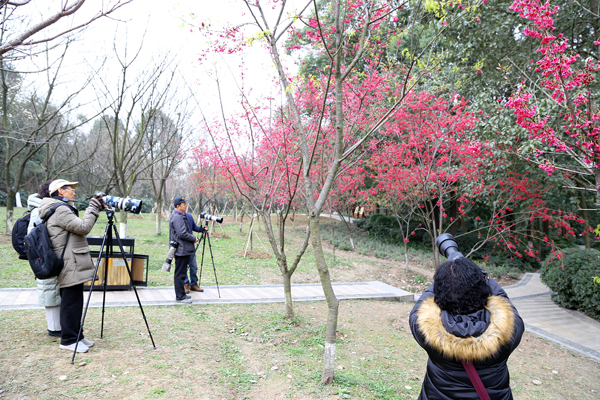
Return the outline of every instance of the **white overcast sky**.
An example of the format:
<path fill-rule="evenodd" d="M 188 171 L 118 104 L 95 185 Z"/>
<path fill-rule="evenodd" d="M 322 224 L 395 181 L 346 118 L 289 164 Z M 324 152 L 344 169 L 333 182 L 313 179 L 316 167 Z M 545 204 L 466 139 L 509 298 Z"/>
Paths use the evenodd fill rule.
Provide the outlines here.
<path fill-rule="evenodd" d="M 77 87 L 87 73 L 87 65 L 98 65 L 104 57 L 109 57 L 101 72 L 107 79 L 115 78 L 119 72 L 112 49 L 114 41 L 123 52 L 125 44 L 130 53 L 137 49 L 143 40 L 143 48 L 136 68 L 142 68 L 169 52 L 176 55 L 174 62 L 178 64 L 182 77 L 193 89 L 206 115 L 213 115 L 218 112 L 218 100 L 215 83 L 206 73 L 207 67 L 217 70 L 221 80 L 221 87 L 228 111 L 233 111 L 239 93 L 232 79 L 231 68 L 238 75 L 236 70 L 240 62 L 238 57 L 226 56 L 224 60 L 215 56 L 213 64 L 200 65 L 197 58 L 206 45 L 203 36 L 199 33 L 190 31 L 190 27 L 184 23 L 184 18 L 198 25 L 204 22 L 216 27 L 228 24 L 237 24 L 243 21 L 242 12 L 247 10 L 240 0 L 184 0 L 180 1 L 136 0 L 115 12 L 112 19 L 106 18 L 99 19 L 77 36 L 79 40 L 68 58 L 68 66 L 71 72 L 64 77 L 65 85 L 60 93 L 66 93 L 73 88 Z M 276 76 L 268 54 L 260 45 L 255 45 L 245 54 L 247 86 L 253 89 L 254 95 L 258 97 L 272 95 L 276 92 L 273 83 Z M 79 12 L 78 19 L 95 10 L 99 1 L 89 0 Z M 298 8 L 290 0 L 287 10 Z M 85 99 L 92 99 L 94 94 L 89 90 Z M 39 66 L 43 64 L 42 60 L 31 60 Z M 293 63 L 288 60 L 288 67 L 294 72 Z M 85 114 L 94 113 L 91 108 L 87 106 Z M 302 4 L 300 0 L 295 3 Z"/>

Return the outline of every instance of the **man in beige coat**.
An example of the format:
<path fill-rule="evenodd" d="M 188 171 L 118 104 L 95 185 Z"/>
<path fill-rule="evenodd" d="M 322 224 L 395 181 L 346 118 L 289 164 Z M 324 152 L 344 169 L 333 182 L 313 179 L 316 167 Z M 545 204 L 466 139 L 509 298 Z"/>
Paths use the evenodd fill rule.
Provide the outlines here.
<path fill-rule="evenodd" d="M 60 349 L 74 351 L 79 330 L 83 307 L 83 283 L 93 279 L 95 269 L 91 256 L 86 236 L 92 229 L 104 205 L 102 201 L 93 197 L 82 218 L 78 218 L 78 212 L 74 207 L 75 193 L 74 189 L 79 183 L 59 179 L 52 182 L 49 187 L 50 197 L 43 199 L 39 207 L 39 216 L 43 219 L 54 206 L 59 205 L 47 221 L 46 225 L 53 249 L 59 258 L 64 250 L 64 266 L 58 277 L 58 281 L 61 293 L 60 319 L 62 331 Z M 82 333 L 76 352 L 87 352 L 94 342 L 84 338 Z"/>

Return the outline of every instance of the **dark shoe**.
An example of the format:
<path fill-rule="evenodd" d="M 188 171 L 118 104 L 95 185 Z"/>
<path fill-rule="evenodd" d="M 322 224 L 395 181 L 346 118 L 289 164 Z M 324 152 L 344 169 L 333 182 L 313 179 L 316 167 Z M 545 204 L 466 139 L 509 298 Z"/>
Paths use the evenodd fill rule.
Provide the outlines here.
<path fill-rule="evenodd" d="M 52 337 L 61 337 L 61 331 L 56 331 L 48 330 L 48 335 Z"/>
<path fill-rule="evenodd" d="M 187 299 L 180 299 L 182 300 L 177 299 L 176 301 L 177 303 L 190 304 L 193 302 L 191 301 L 193 300 L 185 298 Z"/>
<path fill-rule="evenodd" d="M 186 295 L 185 298 L 187 299 L 191 299 L 191 295 Z"/>
<path fill-rule="evenodd" d="M 186 294 L 189 294 L 190 292 L 190 287 L 189 283 L 184 283 L 184 289 Z"/>
<path fill-rule="evenodd" d="M 198 284 L 196 284 L 190 288 L 192 289 L 190 290 L 198 292 L 202 292 L 204 291 L 200 286 L 199 288 Z"/>

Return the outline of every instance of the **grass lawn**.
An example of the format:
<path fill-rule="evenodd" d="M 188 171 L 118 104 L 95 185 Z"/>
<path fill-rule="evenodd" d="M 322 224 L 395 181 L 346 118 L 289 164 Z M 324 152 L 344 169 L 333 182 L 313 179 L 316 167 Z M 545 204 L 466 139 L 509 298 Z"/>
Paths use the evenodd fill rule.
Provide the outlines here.
<path fill-rule="evenodd" d="M 144 308 L 157 349 L 153 349 L 138 307 L 106 308 L 104 338 L 100 339 L 101 309 L 90 309 L 86 321 L 86 337 L 97 342 L 90 352 L 78 355 L 74 365 L 69 364 L 71 353 L 59 349 L 57 340 L 46 335 L 44 310 L 0 310 L 0 399 L 205 399 L 414 399 L 418 396 L 426 365 L 426 354 L 413 339 L 408 326 L 408 314 L 413 304 L 385 301 L 345 300 L 340 302 L 335 382 L 327 387 L 319 383 L 323 353 L 326 311 L 325 302 L 295 303 L 297 318 L 293 321 L 285 321 L 283 304 L 217 305 L 184 305 Z M 509 360 L 514 399 L 600 399 L 600 363 L 547 340 L 526 332 L 521 344 Z M 334 257 L 331 246 L 325 244 L 333 281 L 377 280 L 420 292 L 432 277 L 430 259 L 411 253 L 410 271 L 401 262 L 337 250 Z M 240 224 L 229 217 L 224 224 L 216 227 L 216 233 L 230 237 L 211 239 L 219 281 L 223 285 L 280 283 L 274 258 L 252 259 L 236 256 L 243 248 L 248 229 L 247 218 L 240 234 Z M 153 216 L 129 216 L 129 235 L 136 239 L 136 253 L 150 255 L 149 285 L 172 286 L 172 274 L 160 270 L 167 250 L 167 235 L 155 236 Z M 17 260 L 8 236 L 0 235 L 0 287 L 33 287 L 35 283 L 26 262 Z M 294 282 L 318 282 L 313 255 L 309 250 L 293 278 Z M 288 247 L 293 251 L 302 239 L 302 217 L 288 227 Z M 254 250 L 263 251 L 268 244 L 261 228 L 254 240 Z M 203 281 L 212 284 L 212 265 L 205 262 Z M 102 236 L 106 222 L 104 215 L 92 234 Z M 0 209 L 0 223 L 3 227 L 4 212 Z"/>

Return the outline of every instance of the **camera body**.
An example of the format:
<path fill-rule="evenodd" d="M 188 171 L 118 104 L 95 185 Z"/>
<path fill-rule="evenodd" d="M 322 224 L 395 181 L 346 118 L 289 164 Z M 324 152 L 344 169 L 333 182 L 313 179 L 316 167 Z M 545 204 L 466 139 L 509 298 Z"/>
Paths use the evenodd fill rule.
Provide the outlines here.
<path fill-rule="evenodd" d="M 142 200 L 135 199 L 130 197 L 122 198 L 115 196 L 109 196 L 102 192 L 98 192 L 93 196 L 102 200 L 107 207 L 111 208 L 118 209 L 135 214 L 140 214 L 142 205 Z"/>
<path fill-rule="evenodd" d="M 224 218 L 211 215 L 205 212 L 201 212 L 200 214 L 200 218 L 202 218 L 206 220 L 207 221 L 214 221 L 218 223 L 222 223 Z"/>

